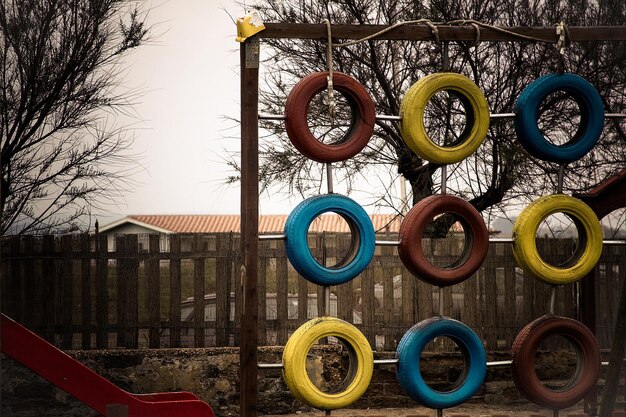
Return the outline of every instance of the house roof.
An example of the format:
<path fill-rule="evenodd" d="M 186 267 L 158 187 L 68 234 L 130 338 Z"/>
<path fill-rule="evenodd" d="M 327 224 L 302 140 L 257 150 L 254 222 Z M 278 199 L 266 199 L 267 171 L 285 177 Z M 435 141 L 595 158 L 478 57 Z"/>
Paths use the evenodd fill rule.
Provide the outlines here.
<path fill-rule="evenodd" d="M 151 229 L 159 233 L 217 233 L 240 232 L 240 215 L 130 215 L 101 227 L 100 232 L 110 231 L 124 224 L 129 223 Z M 338 233 L 349 232 L 348 224 L 337 214 L 322 214 L 314 220 L 310 228 L 311 232 L 334 232 Z M 375 231 L 397 233 L 402 219 L 395 214 L 374 214 L 370 215 Z M 259 215 L 259 233 L 263 234 L 276 233 L 283 233 L 286 220 L 288 215 Z"/>

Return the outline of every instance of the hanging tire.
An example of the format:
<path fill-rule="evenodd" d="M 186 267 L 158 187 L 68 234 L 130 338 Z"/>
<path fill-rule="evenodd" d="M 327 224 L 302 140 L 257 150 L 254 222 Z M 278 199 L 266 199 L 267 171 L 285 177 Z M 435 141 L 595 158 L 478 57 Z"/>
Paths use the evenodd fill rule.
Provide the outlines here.
<path fill-rule="evenodd" d="M 435 163 L 444 164 L 456 163 L 466 158 L 476 151 L 485 138 L 489 127 L 490 119 L 488 104 L 481 90 L 468 78 L 458 73 L 436 73 L 424 77 L 411 86 L 401 102 L 400 115 L 402 119 L 401 128 L 401 134 L 406 144 L 414 153 L 427 160 Z M 450 146 L 438 146 L 428 135 L 424 126 L 424 114 L 427 104 L 435 94 L 442 91 L 447 91 L 459 98 L 466 111 L 466 128 L 457 142 Z"/>
<path fill-rule="evenodd" d="M 546 315 L 535 320 L 522 329 L 515 339 L 512 349 L 512 373 L 514 381 L 520 392 L 530 401 L 536 404 L 553 409 L 563 409 L 574 405 L 584 398 L 595 385 L 600 373 L 601 362 L 599 346 L 592 332 L 580 322 L 569 318 Z M 536 353 L 541 341 L 552 335 L 560 335 L 566 338 L 572 345 L 576 353 L 578 362 L 574 376 L 565 386 L 557 390 L 547 388 L 541 382 L 536 374 L 534 362 Z"/>
<path fill-rule="evenodd" d="M 417 402 L 430 408 L 441 409 L 452 407 L 463 403 L 471 398 L 482 385 L 486 374 L 486 354 L 482 342 L 478 337 L 469 327 L 458 321 L 445 317 L 438 316 L 427 319 L 413 326 L 402 338 L 396 351 L 397 365 L 397 378 L 404 392 Z M 463 372 L 454 385 L 451 390 L 444 392 L 435 390 L 426 384 L 420 371 L 420 356 L 425 346 L 435 338 L 446 336 L 455 341 L 463 355 L 464 361 L 464 367 Z"/>
<path fill-rule="evenodd" d="M 604 108 L 601 97 L 595 88 L 583 78 L 574 74 L 549 74 L 536 79 L 524 89 L 518 98 L 515 105 L 515 128 L 518 139 L 527 152 L 533 156 L 542 160 L 559 163 L 567 163 L 575 161 L 583 157 L 594 147 L 601 135 L 604 123 Z M 556 91 L 563 91 L 577 103 L 580 109 L 580 123 L 578 131 L 568 143 L 559 146 L 549 141 L 540 130 L 538 124 L 540 104 L 547 96 Z"/>
<path fill-rule="evenodd" d="M 338 72 L 333 72 L 333 88 L 344 96 L 352 112 L 352 119 L 348 131 L 340 143 L 336 144 L 324 144 L 314 137 L 309 128 L 307 121 L 307 115 L 311 101 L 315 95 L 326 89 L 328 84 L 328 72 L 317 72 L 307 76 L 296 84 L 287 97 L 285 109 L 285 126 L 288 137 L 294 146 L 304 155 L 317 162 L 328 163 L 346 160 L 358 154 L 367 144 L 372 135 L 375 122 L 375 106 L 369 94 L 359 82 L 345 74 Z"/>
<path fill-rule="evenodd" d="M 282 359 L 285 382 L 295 397 L 307 405 L 323 410 L 332 410 L 346 407 L 358 400 L 368 387 L 373 373 L 373 355 L 372 350 L 365 336 L 354 326 L 342 320 L 331 317 L 322 317 L 308 321 L 298 328 L 292 335 L 285 346 Z M 347 349 L 350 363 L 347 376 L 343 382 L 339 392 L 331 393 L 324 392 L 314 385 L 308 375 L 306 367 L 307 354 L 316 341 L 329 336 L 333 336 L 339 339 Z"/>
<path fill-rule="evenodd" d="M 419 278 L 433 285 L 444 286 L 456 284 L 468 278 L 480 268 L 487 255 L 489 244 L 488 232 L 484 222 L 478 211 L 465 200 L 451 195 L 434 195 L 426 198 L 417 203 L 409 212 L 400 226 L 398 251 L 401 261 L 409 271 Z M 465 242 L 462 254 L 453 264 L 446 267 L 438 267 L 429 262 L 422 248 L 422 234 L 429 223 L 439 214 L 452 213 L 459 216 L 465 232 Z"/>
<path fill-rule="evenodd" d="M 316 196 L 303 201 L 289 214 L 285 226 L 285 232 L 286 238 L 285 245 L 287 256 L 295 270 L 306 279 L 315 284 L 324 286 L 337 285 L 347 282 L 359 275 L 369 264 L 374 254 L 375 242 L 375 235 L 373 226 L 369 216 L 360 205 L 350 198 L 336 194 L 330 194 L 321 196 Z M 320 215 L 327 212 L 334 212 L 341 216 L 349 225 L 352 236 L 352 243 L 348 253 L 337 265 L 330 267 L 322 266 L 312 255 L 307 242 L 308 229 L 313 220 Z"/>
<path fill-rule="evenodd" d="M 590 207 L 574 197 L 558 194 L 541 197 L 533 202 L 523 210 L 515 222 L 512 233 L 513 237 L 513 254 L 520 267 L 529 272 L 539 279 L 550 284 L 559 285 L 573 282 L 583 277 L 592 270 L 599 259 L 602 251 L 602 230 L 597 217 Z M 536 233 L 541 222 L 550 215 L 559 212 L 564 213 L 570 217 L 576 226 L 578 232 L 579 240 L 576 251 L 570 259 L 562 265 L 556 266 L 550 265 L 541 258 L 538 252 L 535 239 Z"/>

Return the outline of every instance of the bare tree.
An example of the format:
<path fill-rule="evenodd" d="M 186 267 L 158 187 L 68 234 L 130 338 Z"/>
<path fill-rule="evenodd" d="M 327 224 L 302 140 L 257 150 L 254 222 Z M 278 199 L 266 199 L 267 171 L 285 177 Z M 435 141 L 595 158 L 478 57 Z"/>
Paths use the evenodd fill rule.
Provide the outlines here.
<path fill-rule="evenodd" d="M 146 40 L 145 13 L 141 12 L 139 2 L 124 0 L 5 0 L 0 5 L 0 44 L 2 60 L 0 108 L 1 168 L 0 209 L 2 235 L 77 230 L 79 218 L 92 209 L 117 197 L 124 190 L 126 177 L 135 164 L 128 150 L 133 138 L 128 131 L 108 121 L 108 117 L 124 111 L 131 103 L 133 93 L 121 94 L 115 90 L 119 87 L 121 58 Z"/>
<path fill-rule="evenodd" d="M 617 42 L 590 42 L 569 44 L 562 60 L 553 44 L 526 41 L 502 43 L 452 42 L 448 43 L 370 40 L 351 46 L 333 49 L 335 69 L 349 74 L 365 86 L 375 102 L 377 113 L 397 115 L 403 94 L 419 78 L 442 70 L 444 48 L 447 48 L 449 71 L 462 73 L 474 81 L 485 94 L 492 113 L 512 112 L 517 98 L 525 86 L 541 75 L 562 70 L 579 74 L 593 83 L 605 101 L 607 111 L 616 112 L 626 110 L 626 46 Z M 319 23 L 326 19 L 335 24 L 393 24 L 400 21 L 428 19 L 434 22 L 447 22 L 459 19 L 472 19 L 497 26 L 553 26 L 562 20 L 569 26 L 624 24 L 626 20 L 624 3 L 617 1 L 529 1 L 439 0 L 425 1 L 391 0 L 387 1 L 355 0 L 330 1 L 262 0 L 255 5 L 267 21 L 309 23 Z M 556 188 L 558 165 L 533 159 L 518 145 L 511 120 L 498 120 L 491 123 L 487 139 L 474 155 L 448 169 L 448 186 L 452 192 L 467 199 L 480 211 L 494 210 L 494 215 L 505 215 L 504 206 L 551 192 Z M 398 123 L 378 120 L 367 149 L 351 159 L 334 165 L 338 179 L 348 181 L 355 175 L 367 176 L 388 168 L 391 177 L 400 175 L 410 182 L 414 203 L 438 191 L 440 176 L 439 165 L 425 161 L 411 151 L 402 140 Z M 283 113 L 287 95 L 295 83 L 310 72 L 327 70 L 326 40 L 299 40 L 270 39 L 262 41 L 266 58 L 263 63 L 265 84 L 261 86 L 260 112 Z M 269 132 L 260 149 L 262 187 L 279 186 L 291 193 L 311 194 L 319 191 L 323 182 L 322 166 L 303 157 L 290 145 L 281 122 L 261 121 L 261 126 Z M 583 159 L 567 166 L 564 191 L 585 191 L 626 164 L 626 137 L 618 121 L 610 121 L 607 125 L 597 147 Z M 458 99 L 447 93 L 436 94 L 426 110 L 425 124 L 430 135 L 442 143 L 457 140 L 465 126 L 464 110 Z M 545 134 L 556 142 L 576 133 L 578 118 L 576 108 L 565 95 L 552 94 L 543 103 L 540 122 Z M 324 95 L 311 104 L 311 128 L 321 140 L 336 140 L 345 134 L 346 126 L 337 121 L 331 126 Z M 377 204 L 401 208 L 386 189 L 378 198 Z M 339 120 L 350 120 L 348 106 L 339 107 Z"/>

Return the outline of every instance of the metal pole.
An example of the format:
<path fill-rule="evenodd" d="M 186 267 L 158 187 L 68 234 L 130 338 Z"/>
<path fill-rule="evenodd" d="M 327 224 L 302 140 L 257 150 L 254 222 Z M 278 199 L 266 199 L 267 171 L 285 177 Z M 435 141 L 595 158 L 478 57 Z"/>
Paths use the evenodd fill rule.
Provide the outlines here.
<path fill-rule="evenodd" d="M 550 298 L 550 304 L 549 309 L 550 315 L 554 315 L 555 308 L 556 294 L 556 289 L 557 289 L 556 285 L 552 285 L 551 287 Z"/>
<path fill-rule="evenodd" d="M 332 170 L 332 166 L 331 162 L 326 164 L 327 182 L 327 186 L 328 194 L 332 194 L 333 192 L 333 181 Z"/>
<path fill-rule="evenodd" d="M 560 164 L 558 174 L 557 190 L 557 194 L 562 194 L 563 190 L 564 170 L 565 166 L 562 164 Z"/>
<path fill-rule="evenodd" d="M 447 192 L 447 165 L 443 165 L 441 168 L 441 194 L 446 194 Z"/>
<path fill-rule="evenodd" d="M 441 286 L 439 288 L 439 316 L 443 316 L 444 314 L 444 288 L 445 287 Z"/>

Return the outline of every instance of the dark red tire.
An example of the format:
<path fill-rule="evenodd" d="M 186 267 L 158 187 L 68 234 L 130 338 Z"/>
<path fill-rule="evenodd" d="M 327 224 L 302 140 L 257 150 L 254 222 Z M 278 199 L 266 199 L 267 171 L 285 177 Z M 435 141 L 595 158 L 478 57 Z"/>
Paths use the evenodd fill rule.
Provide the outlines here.
<path fill-rule="evenodd" d="M 446 286 L 456 284 L 468 278 L 480 268 L 486 257 L 489 245 L 488 231 L 482 218 L 477 210 L 469 203 L 461 198 L 449 195 L 434 195 L 426 198 L 417 203 L 409 212 L 400 226 L 399 235 L 399 255 L 402 262 L 408 270 L 423 281 L 439 286 Z M 458 216 L 465 232 L 465 243 L 463 252 L 457 261 L 447 267 L 439 267 L 431 264 L 424 254 L 422 247 L 422 236 L 425 229 L 435 216 L 445 213 L 451 213 Z"/>
<path fill-rule="evenodd" d="M 535 320 L 522 329 L 515 339 L 512 349 L 512 373 L 514 381 L 519 391 L 530 401 L 538 405 L 554 409 L 563 409 L 574 405 L 586 396 L 595 385 L 600 373 L 601 363 L 599 346 L 593 333 L 581 323 L 569 318 L 546 315 Z M 557 390 L 549 389 L 542 384 L 536 373 L 534 363 L 535 355 L 541 341 L 552 335 L 560 335 L 568 339 L 576 352 L 578 360 L 576 371 L 570 381 L 563 387 Z"/>
<path fill-rule="evenodd" d="M 333 88 L 342 94 L 346 99 L 352 111 L 352 118 L 349 130 L 339 144 L 325 144 L 321 142 L 311 133 L 307 121 L 307 115 L 310 103 L 315 95 L 327 88 L 328 72 L 318 72 L 309 75 L 298 82 L 288 95 L 285 108 L 286 119 L 285 124 L 287 135 L 294 146 L 304 155 L 313 160 L 324 163 L 336 162 L 346 160 L 358 154 L 367 144 L 372 135 L 375 122 L 375 106 L 368 92 L 359 82 L 345 74 L 333 71 Z"/>

